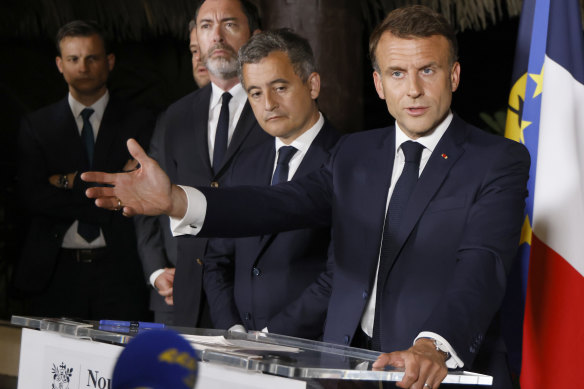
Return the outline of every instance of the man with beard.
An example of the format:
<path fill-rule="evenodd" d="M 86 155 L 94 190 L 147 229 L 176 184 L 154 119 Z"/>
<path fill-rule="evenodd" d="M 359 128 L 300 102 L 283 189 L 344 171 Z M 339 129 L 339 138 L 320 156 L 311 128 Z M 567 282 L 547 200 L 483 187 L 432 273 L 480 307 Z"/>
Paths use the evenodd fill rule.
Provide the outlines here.
<path fill-rule="evenodd" d="M 162 163 L 167 173 L 174 181 L 188 185 L 209 186 L 217 187 L 222 184 L 234 158 L 242 150 L 269 138 L 257 123 L 237 75 L 237 51 L 259 28 L 259 16 L 256 7 L 247 0 L 206 0 L 200 4 L 195 13 L 196 31 L 201 58 L 209 74 L 210 84 L 184 97 L 172 104 L 160 118 L 157 125 L 164 133 L 164 159 Z M 211 327 L 207 302 L 202 287 L 203 266 L 202 260 L 208 240 L 194 237 L 177 238 L 177 260 L 174 273 L 159 266 L 145 270 L 152 284 L 166 300 L 167 304 L 172 303 L 174 311 L 172 323 L 179 326 Z M 162 238 L 158 238 L 158 248 L 163 247 Z"/>
<path fill-rule="evenodd" d="M 147 292 L 141 276 L 133 224 L 118 213 L 103 213 L 83 197 L 88 185 L 79 179 L 81 173 L 90 169 L 102 169 L 112 172 L 124 170 L 130 158 L 124 145 L 128 138 L 136 137 L 143 145 L 147 145 L 154 123 L 154 115 L 132 107 L 126 102 L 109 93 L 106 83 L 114 66 L 115 58 L 100 27 L 93 22 L 73 21 L 62 27 L 57 34 L 57 50 L 56 64 L 68 85 L 68 96 L 27 116 L 22 123 L 19 142 L 19 182 L 22 200 L 31 218 L 25 246 L 14 274 L 15 287 L 32 295 L 28 314 L 52 317 L 66 316 L 93 319 L 112 318 L 130 320 L 140 320 L 147 314 L 146 305 Z"/>

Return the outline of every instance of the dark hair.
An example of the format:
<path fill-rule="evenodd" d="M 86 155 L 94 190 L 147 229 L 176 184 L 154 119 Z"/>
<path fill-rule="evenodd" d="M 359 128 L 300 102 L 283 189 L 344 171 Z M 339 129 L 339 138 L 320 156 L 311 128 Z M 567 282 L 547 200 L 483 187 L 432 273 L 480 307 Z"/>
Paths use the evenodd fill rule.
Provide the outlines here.
<path fill-rule="evenodd" d="M 296 74 L 300 77 L 303 82 L 307 81 L 310 74 L 317 71 L 313 52 L 309 43 L 306 39 L 286 28 L 264 31 L 252 36 L 249 41 L 240 48 L 238 57 L 239 65 L 238 71 L 240 79 L 243 84 L 242 70 L 244 64 L 257 63 L 274 51 L 280 51 L 287 54 Z"/>
<path fill-rule="evenodd" d="M 414 5 L 396 9 L 389 13 L 383 21 L 375 29 L 370 37 L 369 46 L 369 53 L 372 63 L 373 68 L 378 72 L 380 72 L 376 57 L 376 49 L 382 35 L 387 32 L 400 38 L 423 38 L 437 35 L 444 36 L 449 43 L 450 49 L 450 60 L 452 65 L 458 58 L 458 46 L 455 33 L 452 27 L 444 17 L 430 8 L 422 5 Z"/>
<path fill-rule="evenodd" d="M 242 10 L 246 17 L 248 22 L 249 29 L 251 35 L 256 30 L 261 29 L 261 22 L 258 9 L 255 4 L 248 0 L 239 0 Z M 196 9 L 194 19 L 196 23 L 198 17 L 199 11 L 201 7 L 205 1 L 204 0 L 199 3 Z"/>
<path fill-rule="evenodd" d="M 98 23 L 94 21 L 75 20 L 63 25 L 58 31 L 56 37 L 56 44 L 58 55 L 61 56 L 60 44 L 63 39 L 67 37 L 88 37 L 94 35 L 98 35 L 103 43 L 106 54 L 112 53 L 111 52 L 110 42 L 108 41 L 106 33 Z"/>

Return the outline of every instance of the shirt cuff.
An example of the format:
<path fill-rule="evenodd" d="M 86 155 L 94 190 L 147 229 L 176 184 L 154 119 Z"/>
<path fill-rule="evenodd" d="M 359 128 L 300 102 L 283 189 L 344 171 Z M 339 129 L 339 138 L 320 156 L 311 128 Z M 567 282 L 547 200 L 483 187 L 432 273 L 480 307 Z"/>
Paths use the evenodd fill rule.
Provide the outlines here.
<path fill-rule="evenodd" d="M 449 357 L 446 361 L 447 368 L 452 369 L 461 368 L 464 366 L 464 362 L 459 358 L 454 350 L 447 340 L 435 333 L 427 331 L 423 331 L 415 338 L 414 343 L 421 338 L 429 338 L 435 341 L 437 348 L 445 352 L 449 353 Z"/>
<path fill-rule="evenodd" d="M 155 286 L 155 282 L 159 275 L 161 275 L 164 271 L 164 269 L 159 269 L 155 271 L 154 271 L 149 278 L 149 281 L 153 288 L 157 290 L 159 289 Z"/>
<path fill-rule="evenodd" d="M 192 187 L 178 185 L 185 193 L 187 197 L 187 210 L 183 218 L 181 219 L 170 217 L 170 226 L 173 236 L 188 235 L 197 235 L 201 229 L 205 220 L 207 204 L 205 196 L 198 190 Z"/>
<path fill-rule="evenodd" d="M 232 326 L 227 330 L 230 332 L 236 332 L 243 333 L 247 333 L 247 332 L 244 326 L 240 324 L 236 324 Z"/>

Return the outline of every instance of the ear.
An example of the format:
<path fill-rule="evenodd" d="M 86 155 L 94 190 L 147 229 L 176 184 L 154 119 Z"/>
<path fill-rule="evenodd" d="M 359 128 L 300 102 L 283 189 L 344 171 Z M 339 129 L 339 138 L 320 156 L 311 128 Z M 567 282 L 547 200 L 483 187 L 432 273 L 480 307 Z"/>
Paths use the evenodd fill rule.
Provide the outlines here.
<path fill-rule="evenodd" d="M 317 99 L 320 93 L 321 82 L 319 73 L 314 72 L 312 73 L 311 73 L 307 81 L 308 86 L 310 91 L 311 99 L 316 100 Z"/>
<path fill-rule="evenodd" d="M 455 62 L 451 70 L 451 76 L 450 74 L 451 80 L 451 91 L 454 92 L 457 90 L 460 80 L 460 64 L 459 62 Z"/>
<path fill-rule="evenodd" d="M 106 58 L 108 63 L 108 67 L 110 72 L 113 70 L 115 63 L 115 56 L 113 53 L 109 53 Z"/>
<path fill-rule="evenodd" d="M 63 73 L 62 62 L 62 58 L 59 56 L 57 56 L 55 60 L 56 60 L 56 65 L 58 69 L 61 74 Z"/>
<path fill-rule="evenodd" d="M 385 100 L 385 96 L 383 88 L 382 77 L 377 71 L 373 71 L 373 77 L 375 88 L 380 99 L 381 99 Z"/>

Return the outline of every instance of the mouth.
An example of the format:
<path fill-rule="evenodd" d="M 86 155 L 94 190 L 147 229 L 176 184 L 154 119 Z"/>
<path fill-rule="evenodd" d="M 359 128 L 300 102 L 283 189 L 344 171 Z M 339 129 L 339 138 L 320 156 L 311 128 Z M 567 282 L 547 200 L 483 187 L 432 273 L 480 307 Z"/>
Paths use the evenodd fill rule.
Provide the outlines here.
<path fill-rule="evenodd" d="M 273 116 L 263 119 L 266 121 L 264 122 L 269 122 L 281 119 L 284 117 L 282 116 L 281 116 L 275 115 L 277 116 Z"/>
<path fill-rule="evenodd" d="M 196 73 L 202 73 L 200 74 L 206 73 L 208 72 L 206 67 L 202 66 L 198 66 L 200 67 L 197 67 L 196 71 L 198 72 Z"/>
<path fill-rule="evenodd" d="M 405 109 L 408 114 L 415 117 L 420 116 L 427 112 L 427 111 L 429 108 L 430 107 L 420 106 L 411 106 L 413 107 L 408 107 Z"/>

